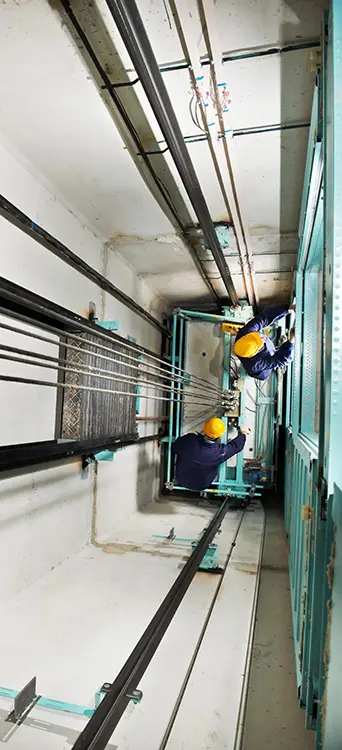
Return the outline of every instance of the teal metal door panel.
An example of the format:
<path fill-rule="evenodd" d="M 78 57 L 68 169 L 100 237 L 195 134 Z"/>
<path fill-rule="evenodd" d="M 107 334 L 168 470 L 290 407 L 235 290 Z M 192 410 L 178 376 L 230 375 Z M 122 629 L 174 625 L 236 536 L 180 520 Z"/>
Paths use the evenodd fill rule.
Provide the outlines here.
<path fill-rule="evenodd" d="M 341 690 L 342 668 L 342 491 L 335 483 L 332 507 L 332 515 L 334 526 L 334 540 L 331 552 L 330 565 L 330 575 L 332 586 L 332 596 L 330 601 L 327 634 L 327 642 L 326 655 L 328 674 L 327 686 L 323 706 L 323 719 L 324 750 L 340 750 L 342 745 L 342 705 Z"/>
<path fill-rule="evenodd" d="M 340 695 L 342 667 L 342 448 L 342 207 L 342 1 L 332 0 L 329 19 L 324 17 L 323 71 L 319 79 L 318 99 L 314 103 L 302 207 L 295 291 L 297 304 L 295 359 L 287 387 L 285 481 L 285 523 L 290 545 L 290 576 L 297 672 L 300 702 L 305 711 L 307 727 L 316 729 L 316 750 L 342 750 L 342 700 Z M 322 199 L 322 165 L 324 172 L 324 203 Z"/>
<path fill-rule="evenodd" d="M 308 555 L 307 532 L 307 525 L 303 519 L 303 511 L 308 506 L 310 499 L 311 468 L 309 459 L 305 460 L 298 450 L 293 445 L 292 450 L 292 461 L 288 463 L 290 468 L 287 475 L 286 502 L 289 512 L 289 521 L 288 526 L 289 530 L 290 552 L 289 558 L 290 580 L 296 662 L 297 683 L 298 689 L 302 682 L 302 656 L 305 620 L 305 615 L 307 584 Z"/>

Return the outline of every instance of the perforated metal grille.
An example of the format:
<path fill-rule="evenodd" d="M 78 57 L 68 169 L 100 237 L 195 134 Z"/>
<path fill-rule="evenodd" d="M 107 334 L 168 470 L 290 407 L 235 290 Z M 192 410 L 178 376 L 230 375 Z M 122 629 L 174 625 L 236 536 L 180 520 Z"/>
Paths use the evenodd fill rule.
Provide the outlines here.
<path fill-rule="evenodd" d="M 127 354 L 133 356 L 132 351 L 117 341 L 101 340 L 94 335 L 81 332 L 76 332 L 82 341 L 67 337 L 65 342 L 77 348 L 66 349 L 67 366 L 82 372 L 65 372 L 65 384 L 74 385 L 75 389 L 65 388 L 62 415 L 62 437 L 74 440 L 78 440 L 109 436 L 115 437 L 136 434 L 136 384 L 125 379 L 136 378 L 137 372 L 133 367 L 139 361 L 126 360 L 123 355 Z M 99 343 L 113 350 L 113 362 L 110 352 L 99 349 Z M 101 389 L 101 391 L 80 390 L 79 386 L 84 386 Z M 112 389 L 123 393 L 111 393 Z M 106 379 L 106 371 L 111 378 Z M 98 369 L 105 372 L 97 373 Z M 115 375 L 127 376 L 122 378 Z"/>
<path fill-rule="evenodd" d="M 317 402 L 317 374 L 319 374 L 320 358 L 320 342 L 318 338 L 320 334 L 321 306 L 321 297 L 319 293 L 319 285 L 320 277 L 318 273 L 307 273 L 305 277 L 304 294 L 304 317 L 303 350 L 302 390 L 301 427 L 301 431 L 313 440 L 314 438 L 318 403 Z"/>

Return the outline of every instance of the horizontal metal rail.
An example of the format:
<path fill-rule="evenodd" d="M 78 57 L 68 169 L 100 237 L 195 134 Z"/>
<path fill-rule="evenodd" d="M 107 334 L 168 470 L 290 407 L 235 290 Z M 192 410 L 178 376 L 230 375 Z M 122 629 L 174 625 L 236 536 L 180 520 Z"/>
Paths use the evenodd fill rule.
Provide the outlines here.
<path fill-rule="evenodd" d="M 5 446 L 0 446 L 0 473 L 58 460 L 66 460 L 79 456 L 86 457 L 90 457 L 99 452 L 105 450 L 115 451 L 119 448 L 127 447 L 130 445 L 143 443 L 160 439 L 159 433 L 139 438 L 137 434 L 125 435 L 113 437 L 108 436 L 80 441 L 43 441 L 39 442 Z"/>
<path fill-rule="evenodd" d="M 129 702 L 132 691 L 136 690 L 139 683 L 153 657 L 184 597 L 210 544 L 218 530 L 229 506 L 230 499 L 227 497 L 214 516 L 199 542 L 173 585 L 113 683 L 110 690 L 104 698 L 73 746 L 73 750 L 103 750 L 107 745 Z"/>
<path fill-rule="evenodd" d="M 24 288 L 5 278 L 0 276 L 0 300 L 1 312 L 11 317 L 17 317 L 31 324 L 50 330 L 51 324 L 58 329 L 57 333 L 65 331 L 70 332 L 74 330 L 94 333 L 97 337 L 111 341 L 115 340 L 129 349 L 146 354 L 152 358 L 159 357 L 158 353 L 138 344 L 133 344 L 115 332 L 102 330 L 97 324 L 78 314 Z"/>
<path fill-rule="evenodd" d="M 137 303 L 130 297 L 115 286 L 105 277 L 94 269 L 81 258 L 43 228 L 26 215 L 17 207 L 9 201 L 2 195 L 0 195 L 0 215 L 17 227 L 59 258 L 98 286 L 155 327 L 165 335 L 169 336 L 169 331 L 155 318 L 146 310 Z"/>

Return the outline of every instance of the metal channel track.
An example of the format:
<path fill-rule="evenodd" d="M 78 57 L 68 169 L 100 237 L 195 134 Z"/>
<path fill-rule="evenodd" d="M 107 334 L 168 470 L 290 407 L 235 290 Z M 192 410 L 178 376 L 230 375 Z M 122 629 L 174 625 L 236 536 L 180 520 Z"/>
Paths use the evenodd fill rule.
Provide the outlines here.
<path fill-rule="evenodd" d="M 183 599 L 196 573 L 208 547 L 218 530 L 229 507 L 230 498 L 226 497 L 223 503 L 214 516 L 199 543 L 196 547 L 145 631 L 112 685 L 110 690 L 104 698 L 73 746 L 73 750 L 103 750 L 107 745 L 114 731 L 129 703 L 133 691 L 137 689 L 139 683 L 152 659 Z"/>
<path fill-rule="evenodd" d="M 104 437 L 79 441 L 46 441 L 4 446 L 0 446 L 0 473 L 33 466 L 57 460 L 66 460 L 74 458 L 78 456 L 91 457 L 96 453 L 106 450 L 114 451 L 119 448 L 123 448 L 130 445 L 144 443 L 160 439 L 160 433 L 139 438 L 137 434 L 123 435 L 112 437 Z"/>

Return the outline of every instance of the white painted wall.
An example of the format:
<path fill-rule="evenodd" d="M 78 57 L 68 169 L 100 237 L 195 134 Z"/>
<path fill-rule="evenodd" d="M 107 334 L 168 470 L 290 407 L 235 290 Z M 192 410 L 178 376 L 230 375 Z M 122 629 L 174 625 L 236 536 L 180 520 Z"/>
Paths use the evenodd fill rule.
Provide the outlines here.
<path fill-rule="evenodd" d="M 8 476 L 0 480 L 0 568 L 7 573 L 1 576 L 0 595 L 3 599 L 31 584 L 72 555 L 90 540 L 92 500 L 92 470 L 85 478 L 81 475 L 79 463 L 72 462 L 29 473 Z M 160 352 L 161 337 L 158 331 L 108 294 L 101 296 L 101 290 L 68 266 L 4 219 L 0 217 L 1 275 L 79 314 L 86 314 L 90 299 L 96 303 L 98 314 L 107 319 L 119 321 L 121 336 L 134 335 L 138 342 Z M 102 237 L 90 231 L 66 202 L 26 163 L 0 145 L 0 170 L 2 178 L 2 189 L 7 198 L 96 269 L 107 273 L 112 282 L 157 316 L 164 305 L 156 298 L 143 280 L 137 280 L 133 271 L 119 256 L 109 251 L 106 265 Z M 159 453 L 155 444 L 142 446 L 134 446 L 117 454 L 113 463 L 99 465 L 97 498 L 99 513 L 99 535 L 109 535 L 120 521 L 157 494 L 158 459 Z M 0 383 L 1 426 L 0 438 L 2 445 L 17 441 L 33 441 L 53 438 L 53 421 L 56 395 L 54 389 Z M 158 423 L 150 422 L 142 428 L 142 434 L 155 433 L 158 428 Z M 10 372 L 11 365 L 0 361 L 0 372 Z M 0 331 L 0 341 L 8 341 L 14 335 Z M 30 349 L 30 341 L 18 336 L 20 343 Z M 32 368 L 40 376 L 44 373 L 38 368 Z M 55 347 L 49 345 L 48 351 L 54 354 Z M 42 344 L 42 351 L 47 351 L 47 345 Z M 45 379 L 53 376 L 44 372 Z M 21 365 L 13 365 L 17 372 Z"/>

